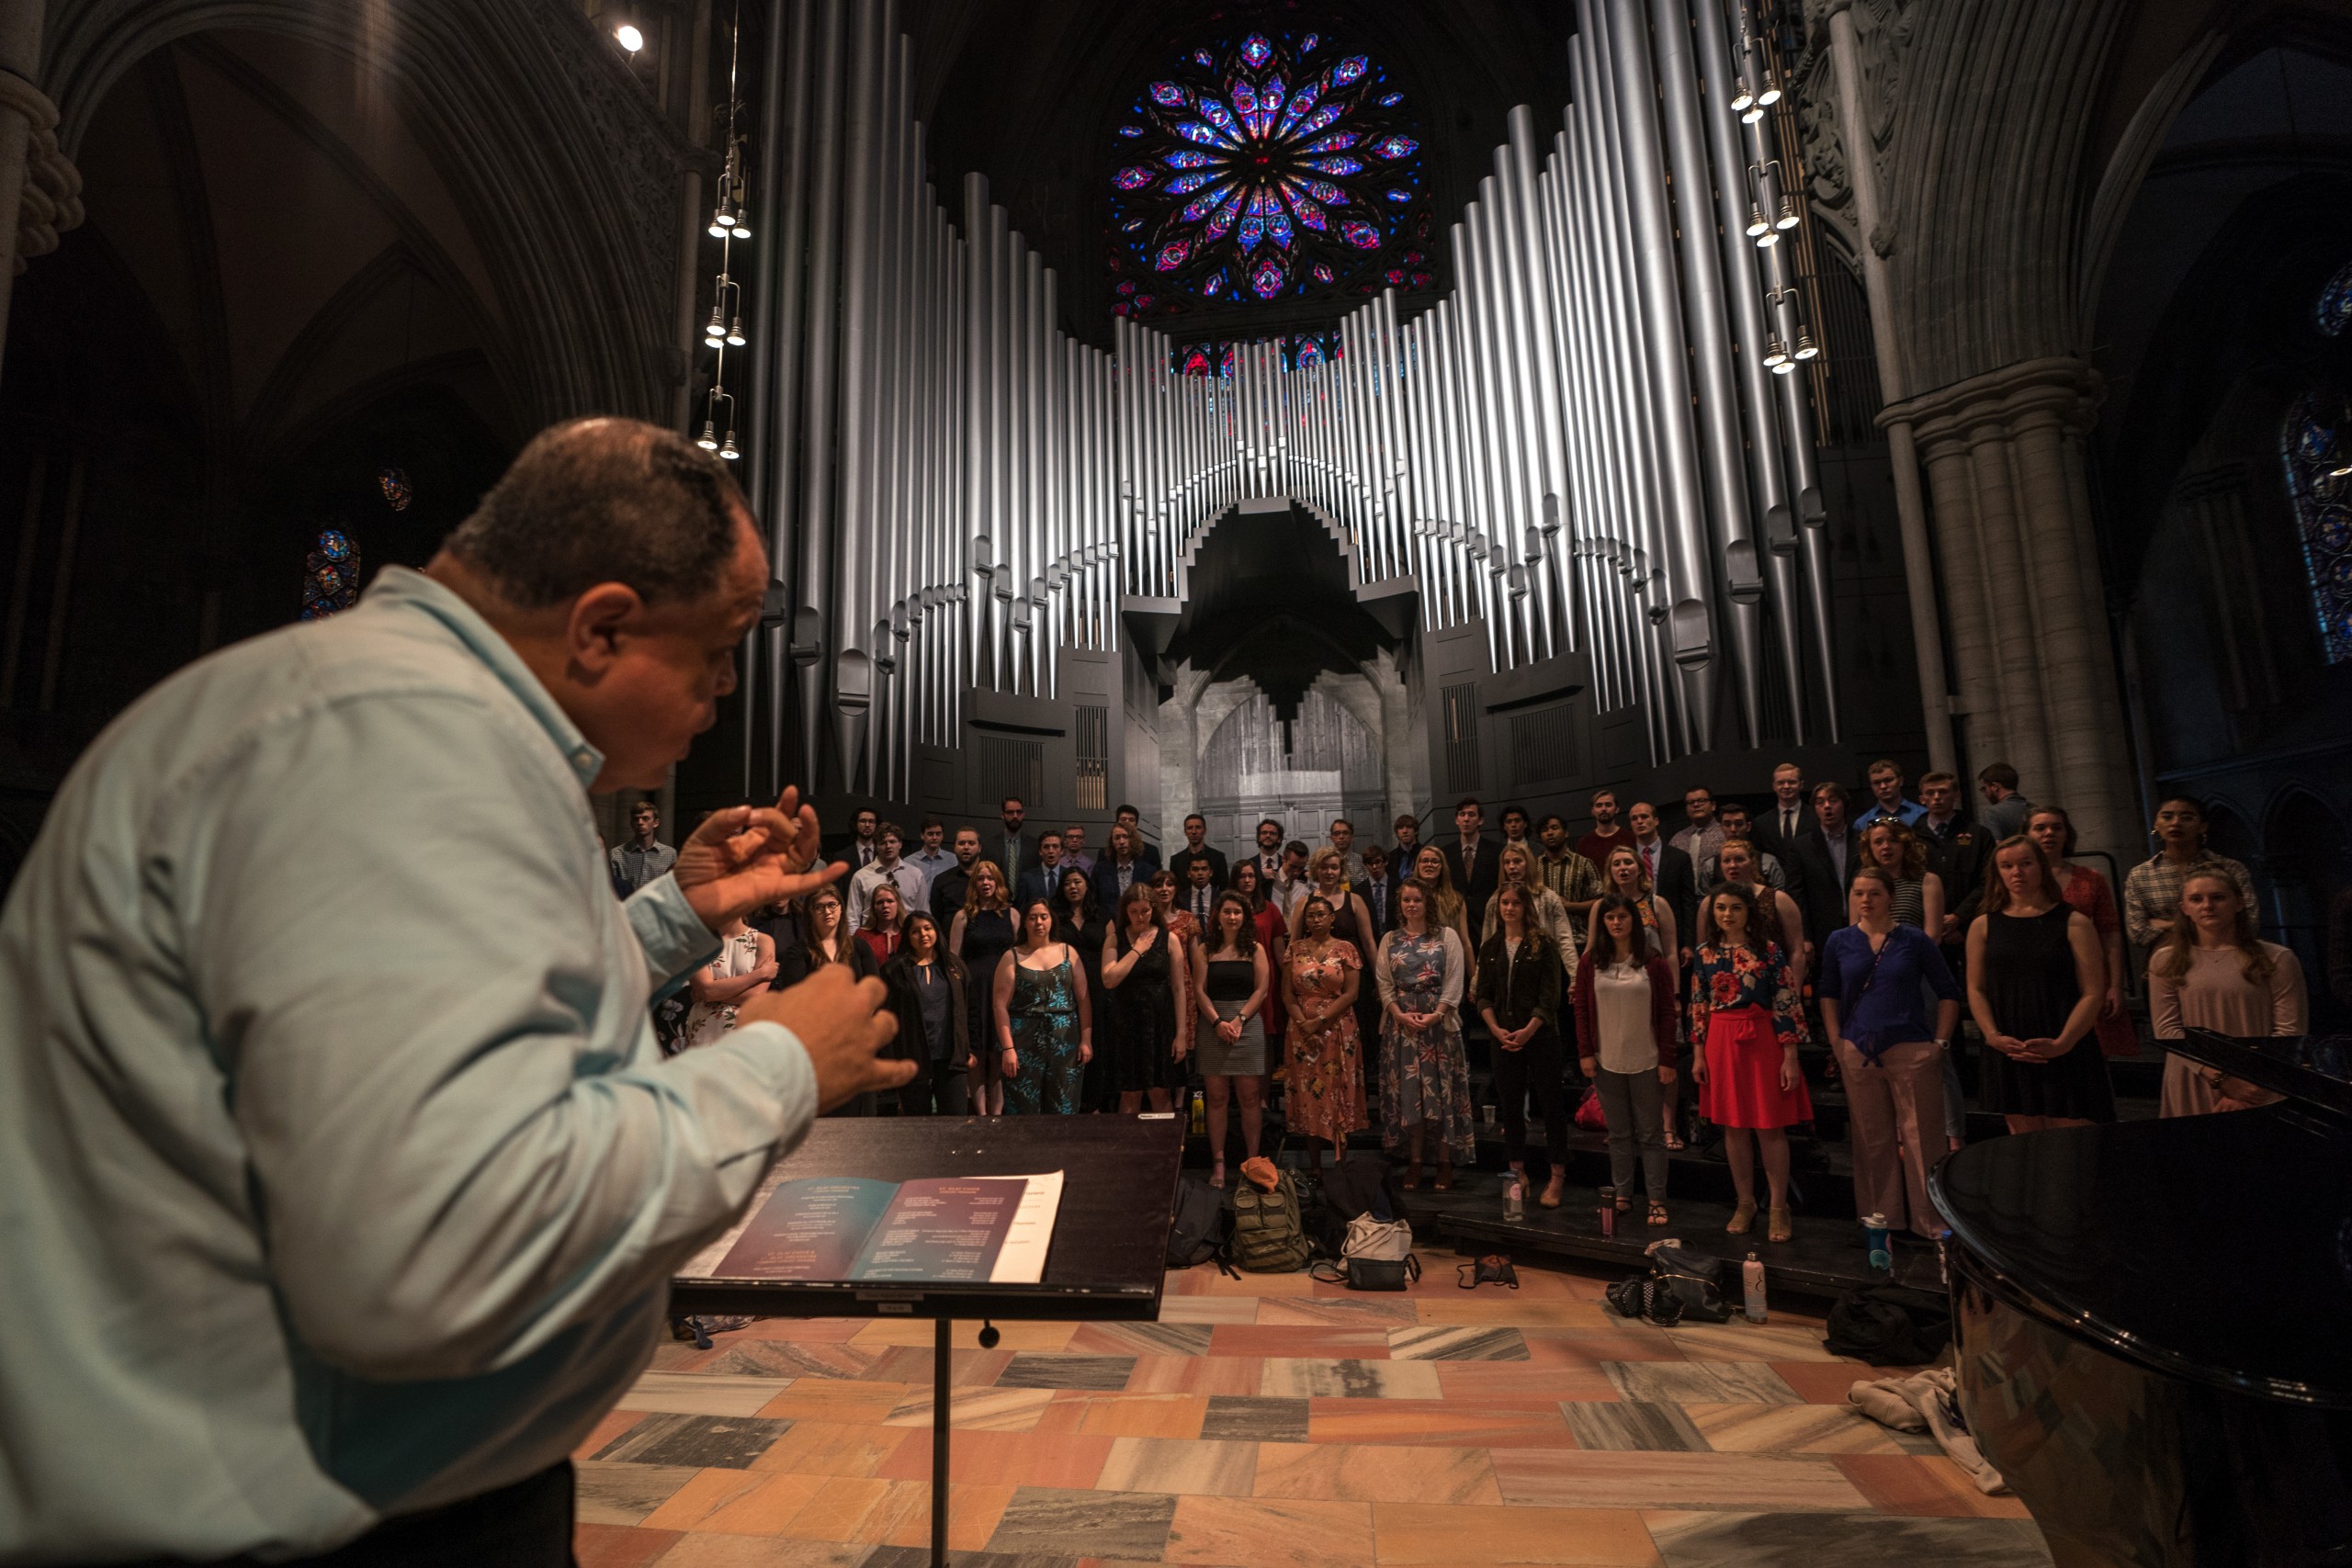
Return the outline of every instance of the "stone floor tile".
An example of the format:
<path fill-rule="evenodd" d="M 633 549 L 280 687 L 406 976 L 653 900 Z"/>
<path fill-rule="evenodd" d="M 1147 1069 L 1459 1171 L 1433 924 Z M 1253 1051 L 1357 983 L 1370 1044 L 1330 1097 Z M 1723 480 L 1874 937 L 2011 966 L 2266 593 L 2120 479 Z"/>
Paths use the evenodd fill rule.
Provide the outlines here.
<path fill-rule="evenodd" d="M 1173 1495 L 1023 1487 L 1014 1494 L 987 1547 L 989 1552 L 1102 1556 L 1147 1561 L 1161 1559 L 1180 1499 Z"/>
<path fill-rule="evenodd" d="M 1624 1401 L 1621 1402 L 1564 1402 L 1560 1407 L 1581 1449 L 1625 1451 L 1707 1451 L 1711 1445 L 1679 1405 Z"/>
<path fill-rule="evenodd" d="M 1600 1568 L 1650 1568 L 1660 1561 L 1639 1513 L 1628 1510 L 1473 1505 L 1427 1505 L 1385 1503 L 1373 1505 L 1376 1562 L 1383 1565 L 1494 1564 L 1576 1564 Z"/>
<path fill-rule="evenodd" d="M 2052 1557 L 2031 1520 L 1908 1517 L 1870 1513 L 1762 1513 L 1678 1511 L 1645 1513 L 1645 1520 L 1668 1568 L 1878 1568 L 1895 1563 L 1930 1565 L 1934 1568 L 2048 1568 Z"/>
<path fill-rule="evenodd" d="M 745 1469 L 789 1428 L 789 1421 L 752 1416 L 653 1414 L 628 1428 L 594 1456 L 599 1461 L 637 1464 Z"/>

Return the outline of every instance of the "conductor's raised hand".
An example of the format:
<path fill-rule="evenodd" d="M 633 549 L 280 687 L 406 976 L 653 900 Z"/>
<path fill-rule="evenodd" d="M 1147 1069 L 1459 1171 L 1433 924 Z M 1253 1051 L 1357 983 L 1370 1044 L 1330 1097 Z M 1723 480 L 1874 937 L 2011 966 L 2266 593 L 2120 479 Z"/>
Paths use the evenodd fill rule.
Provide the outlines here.
<path fill-rule="evenodd" d="M 819 868 L 819 823 L 814 808 L 801 802 L 797 787 L 786 788 L 775 807 L 737 807 L 712 813 L 680 847 L 673 874 L 703 924 L 716 932 L 730 920 L 786 898 L 799 897 L 839 877 L 847 868 L 842 863 Z"/>
<path fill-rule="evenodd" d="M 919 1068 L 915 1061 L 882 1059 L 880 1050 L 897 1034 L 897 1018 L 882 1009 L 887 991 L 879 978 L 854 979 L 847 964 L 831 964 L 820 966 L 806 980 L 786 990 L 763 992 L 739 1009 L 737 1026 L 763 1021 L 777 1022 L 791 1030 L 805 1048 L 816 1075 L 820 1112 L 830 1111 L 865 1092 L 895 1089 L 911 1081 Z"/>

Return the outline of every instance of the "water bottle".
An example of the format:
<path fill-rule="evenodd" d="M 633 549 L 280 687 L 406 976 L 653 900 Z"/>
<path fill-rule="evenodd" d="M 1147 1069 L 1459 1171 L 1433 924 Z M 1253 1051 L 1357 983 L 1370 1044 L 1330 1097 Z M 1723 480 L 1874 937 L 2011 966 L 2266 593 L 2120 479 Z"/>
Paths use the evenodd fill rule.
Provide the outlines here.
<path fill-rule="evenodd" d="M 1745 1315 L 1751 1322 L 1763 1323 L 1767 1317 L 1767 1295 L 1765 1269 L 1756 1253 L 1752 1251 L 1747 1256 L 1742 1271 L 1745 1303 Z"/>
<path fill-rule="evenodd" d="M 1616 1213 L 1616 1190 L 1613 1186 L 1604 1185 L 1599 1189 L 1599 1215 L 1600 1234 L 1605 1237 L 1613 1237 L 1615 1234 Z"/>
<path fill-rule="evenodd" d="M 1507 1176 L 1504 1187 L 1504 1219 L 1510 1223 L 1523 1222 L 1523 1179 L 1515 1171 Z"/>
<path fill-rule="evenodd" d="M 1883 1213 L 1874 1212 L 1861 1220 L 1864 1228 L 1869 1267 L 1875 1274 L 1891 1274 L 1893 1270 L 1893 1258 L 1889 1223 Z"/>

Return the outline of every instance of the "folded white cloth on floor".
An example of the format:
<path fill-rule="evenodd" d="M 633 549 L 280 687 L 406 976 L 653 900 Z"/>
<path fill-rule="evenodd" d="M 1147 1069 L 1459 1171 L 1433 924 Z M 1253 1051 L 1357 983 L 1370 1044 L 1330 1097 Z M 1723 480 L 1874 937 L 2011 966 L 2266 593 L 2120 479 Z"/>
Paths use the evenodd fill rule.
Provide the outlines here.
<path fill-rule="evenodd" d="M 1973 1437 L 1962 1428 L 1954 1417 L 1955 1379 L 1950 1369 L 1933 1369 L 1905 1377 L 1858 1382 L 1849 1388 L 1848 1400 L 1863 1415 L 1890 1428 L 1910 1432 L 1928 1431 L 1983 1494 L 1999 1494 L 2010 1490 L 1999 1472 L 1985 1460 Z"/>

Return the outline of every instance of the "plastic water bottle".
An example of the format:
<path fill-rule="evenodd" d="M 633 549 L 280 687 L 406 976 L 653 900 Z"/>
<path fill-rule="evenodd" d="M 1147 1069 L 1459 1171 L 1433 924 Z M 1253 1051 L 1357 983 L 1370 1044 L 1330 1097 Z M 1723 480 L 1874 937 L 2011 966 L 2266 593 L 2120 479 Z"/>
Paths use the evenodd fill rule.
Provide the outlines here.
<path fill-rule="evenodd" d="M 1894 1269 L 1889 1223 L 1882 1213 L 1874 1213 L 1864 1217 L 1861 1222 L 1864 1227 L 1869 1268 L 1875 1273 L 1891 1274 Z"/>
<path fill-rule="evenodd" d="M 1507 1176 L 1504 1187 L 1504 1219 L 1510 1223 L 1521 1223 L 1524 1217 L 1524 1197 L 1522 1178 L 1514 1172 Z"/>
<path fill-rule="evenodd" d="M 1615 1233 L 1616 1216 L 1616 1190 L 1613 1186 L 1604 1185 L 1598 1190 L 1599 1202 L 1599 1218 L 1600 1234 L 1605 1237 L 1613 1237 Z"/>
<path fill-rule="evenodd" d="M 1754 1251 L 1747 1255 L 1742 1269 L 1746 1317 L 1752 1322 L 1761 1323 L 1767 1320 L 1767 1294 L 1765 1268 Z"/>

